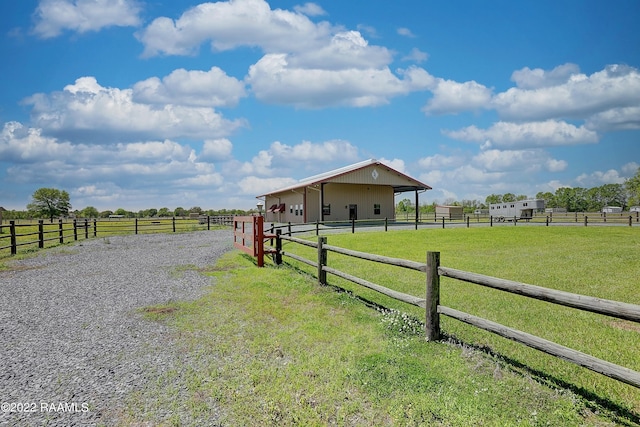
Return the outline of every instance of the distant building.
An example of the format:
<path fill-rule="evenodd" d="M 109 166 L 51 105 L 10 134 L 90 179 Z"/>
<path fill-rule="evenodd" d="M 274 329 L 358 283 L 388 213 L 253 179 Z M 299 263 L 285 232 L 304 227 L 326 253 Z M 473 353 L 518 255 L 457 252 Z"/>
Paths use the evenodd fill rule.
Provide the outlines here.
<path fill-rule="evenodd" d="M 461 206 L 443 206 L 435 206 L 435 217 L 438 219 L 444 218 L 450 220 L 461 220 L 464 218 L 463 207 Z"/>
<path fill-rule="evenodd" d="M 532 219 L 535 212 L 543 211 L 545 208 L 545 201 L 542 199 L 530 199 L 526 200 L 523 200 L 490 204 L 490 213 L 493 218 L 500 222 L 516 220 L 528 220 Z"/>
<path fill-rule="evenodd" d="M 633 206 L 630 208 L 630 212 L 640 212 L 640 206 Z"/>
<path fill-rule="evenodd" d="M 622 211 L 622 207 L 614 206 L 607 206 L 603 207 L 601 212 L 604 213 L 621 213 Z"/>
<path fill-rule="evenodd" d="M 395 218 L 395 194 L 411 191 L 415 192 L 415 204 L 419 207 L 419 193 L 431 189 L 431 187 L 374 159 L 365 161 L 304 179 L 297 184 L 258 196 L 264 199 L 266 221 L 300 223 L 320 221 L 346 221 L 350 220 Z"/>

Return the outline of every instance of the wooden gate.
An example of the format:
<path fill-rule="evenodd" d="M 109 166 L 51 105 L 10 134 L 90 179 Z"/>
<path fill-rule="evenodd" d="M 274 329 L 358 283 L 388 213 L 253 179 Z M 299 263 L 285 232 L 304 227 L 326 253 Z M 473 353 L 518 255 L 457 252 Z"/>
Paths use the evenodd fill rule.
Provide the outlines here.
<path fill-rule="evenodd" d="M 264 218 L 259 215 L 255 216 L 233 216 L 234 238 L 234 246 L 252 256 L 256 257 L 258 266 L 263 268 L 264 262 L 264 242 L 265 238 L 264 229 Z M 267 239 L 273 236 L 266 236 Z"/>

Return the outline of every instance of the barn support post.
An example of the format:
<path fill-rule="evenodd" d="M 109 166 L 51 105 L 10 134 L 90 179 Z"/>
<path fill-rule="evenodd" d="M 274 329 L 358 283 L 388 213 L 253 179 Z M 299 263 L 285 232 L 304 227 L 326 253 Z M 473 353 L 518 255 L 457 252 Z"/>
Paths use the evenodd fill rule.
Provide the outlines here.
<path fill-rule="evenodd" d="M 440 264 L 440 252 L 432 252 L 428 251 L 426 256 L 427 260 L 426 279 L 426 318 L 425 329 L 427 341 L 435 341 L 440 339 L 440 326 L 438 308 L 439 303 L 440 281 L 440 277 L 438 272 L 438 268 Z"/>
<path fill-rule="evenodd" d="M 44 229 L 43 220 L 41 219 L 39 220 L 38 221 L 38 229 L 39 241 L 39 245 L 38 245 L 40 249 L 44 248 Z"/>

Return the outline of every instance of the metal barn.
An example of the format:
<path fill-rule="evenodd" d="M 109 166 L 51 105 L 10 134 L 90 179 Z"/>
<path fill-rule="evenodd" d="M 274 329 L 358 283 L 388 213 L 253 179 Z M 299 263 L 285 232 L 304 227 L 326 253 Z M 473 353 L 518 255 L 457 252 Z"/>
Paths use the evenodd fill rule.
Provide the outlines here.
<path fill-rule="evenodd" d="M 395 218 L 395 195 L 411 191 L 415 193 L 416 206 L 418 205 L 420 193 L 432 188 L 374 159 L 365 161 L 301 180 L 298 184 L 258 196 L 258 198 L 264 200 L 266 221 L 300 223 L 320 221 L 346 221 L 350 220 Z"/>

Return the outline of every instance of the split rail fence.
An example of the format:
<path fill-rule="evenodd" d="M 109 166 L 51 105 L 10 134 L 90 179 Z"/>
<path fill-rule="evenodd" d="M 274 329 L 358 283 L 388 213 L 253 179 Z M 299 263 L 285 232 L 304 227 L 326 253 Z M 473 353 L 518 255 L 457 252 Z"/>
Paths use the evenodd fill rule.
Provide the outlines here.
<path fill-rule="evenodd" d="M 273 254 L 275 264 L 282 264 L 282 257 L 286 256 L 303 263 L 316 268 L 318 284 L 327 285 L 327 274 L 331 274 L 405 303 L 425 309 L 425 331 L 428 342 L 441 339 L 440 318 L 441 314 L 447 316 L 576 364 L 640 389 L 640 373 L 528 333 L 517 330 L 440 304 L 440 277 L 446 277 L 572 308 L 640 323 L 640 305 L 596 298 L 488 276 L 440 266 L 440 252 L 426 252 L 426 263 L 360 252 L 327 244 L 327 236 L 319 236 L 316 242 L 285 235 L 278 229 L 274 235 L 258 236 L 256 241 L 275 238 L 275 247 L 269 249 Z M 418 271 L 425 273 L 425 298 L 399 292 L 328 266 L 328 251 L 365 260 Z M 282 241 L 287 241 L 317 249 L 317 260 L 310 260 L 293 253 L 282 251 Z"/>
<path fill-rule="evenodd" d="M 47 243 L 57 244 L 102 236 L 108 236 L 118 234 L 134 234 L 168 232 L 187 231 L 202 229 L 210 230 L 212 224 L 230 225 L 233 216 L 208 216 L 199 219 L 177 218 L 119 219 L 80 219 L 66 220 L 60 219 L 56 222 L 38 220 L 35 224 L 31 222 L 23 223 L 11 220 L 8 225 L 0 225 L 0 251 L 9 249 L 12 255 L 17 254 L 19 247 L 31 247 L 44 248 Z"/>

